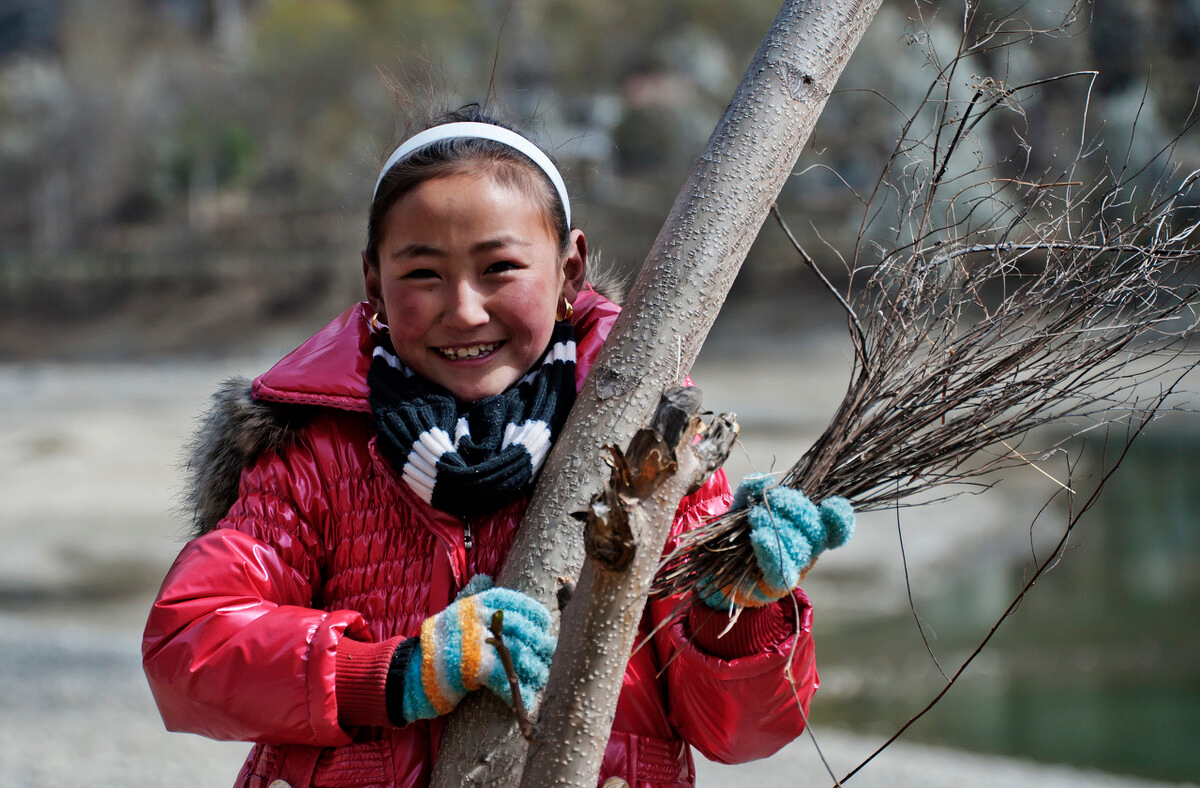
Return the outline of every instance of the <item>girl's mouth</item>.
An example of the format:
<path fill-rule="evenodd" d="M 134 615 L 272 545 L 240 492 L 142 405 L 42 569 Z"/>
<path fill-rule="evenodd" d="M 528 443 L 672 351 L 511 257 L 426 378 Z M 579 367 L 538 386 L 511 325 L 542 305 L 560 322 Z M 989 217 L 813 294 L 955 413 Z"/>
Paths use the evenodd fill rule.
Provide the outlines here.
<path fill-rule="evenodd" d="M 496 342 L 494 343 L 486 343 L 453 348 L 437 348 L 437 351 L 446 358 L 452 360 L 462 360 L 478 358 L 488 356 L 504 343 Z"/>

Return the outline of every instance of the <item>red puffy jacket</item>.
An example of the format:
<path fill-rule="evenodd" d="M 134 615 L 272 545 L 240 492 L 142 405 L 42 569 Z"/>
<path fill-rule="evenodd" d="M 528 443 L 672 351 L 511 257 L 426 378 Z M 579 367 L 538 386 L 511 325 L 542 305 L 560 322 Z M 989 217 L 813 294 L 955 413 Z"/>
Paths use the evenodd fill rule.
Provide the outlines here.
<path fill-rule="evenodd" d="M 474 573 L 497 574 L 527 502 L 521 500 L 485 517 L 464 521 L 418 501 L 374 448 L 365 380 L 373 345 L 364 304 L 354 306 L 252 384 L 253 400 L 274 419 L 260 449 L 245 433 L 262 429 L 262 412 L 240 412 L 206 428 L 222 446 L 198 472 L 217 488 L 225 475 L 241 473 L 226 515 L 185 546 L 165 579 L 147 622 L 143 645 L 144 667 L 166 727 L 216 738 L 256 741 L 236 785 L 263 788 L 279 778 L 295 788 L 392 786 L 410 788 L 428 785 L 443 720 L 421 721 L 397 729 L 388 725 L 382 688 L 390 655 L 401 638 L 418 635 L 421 621 L 445 608 Z M 800 734 L 817 681 L 810 632 L 811 608 L 798 590 L 800 631 L 795 633 L 796 607 L 786 599 L 774 616 L 749 610 L 725 638 L 715 638 L 727 617 L 694 611 L 659 630 L 629 661 L 600 778 L 618 776 L 641 788 L 692 786 L 695 780 L 689 743 L 713 760 L 737 762 L 768 756 Z M 587 288 L 575 302 L 579 382 L 583 380 L 618 312 L 618 307 Z M 676 533 L 727 509 L 731 495 L 721 473 L 680 504 Z M 642 621 L 644 634 L 675 611 L 671 600 L 652 603 Z M 790 657 L 802 713 L 784 672 Z"/>

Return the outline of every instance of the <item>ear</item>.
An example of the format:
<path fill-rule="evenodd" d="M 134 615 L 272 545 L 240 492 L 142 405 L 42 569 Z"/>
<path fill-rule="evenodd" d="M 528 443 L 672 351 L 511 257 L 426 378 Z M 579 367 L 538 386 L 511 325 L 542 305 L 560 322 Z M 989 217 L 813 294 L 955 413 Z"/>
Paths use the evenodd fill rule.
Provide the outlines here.
<path fill-rule="evenodd" d="M 365 249 L 362 253 L 362 262 L 366 297 L 372 309 L 380 315 L 380 319 L 385 325 L 388 321 L 382 296 L 380 275 L 377 267 L 371 265 Z"/>
<path fill-rule="evenodd" d="M 563 288 L 563 294 L 569 301 L 573 302 L 584 285 L 586 280 L 587 243 L 582 231 L 575 229 L 571 233 L 568 251 L 563 263 L 563 269 L 565 277 Z"/>

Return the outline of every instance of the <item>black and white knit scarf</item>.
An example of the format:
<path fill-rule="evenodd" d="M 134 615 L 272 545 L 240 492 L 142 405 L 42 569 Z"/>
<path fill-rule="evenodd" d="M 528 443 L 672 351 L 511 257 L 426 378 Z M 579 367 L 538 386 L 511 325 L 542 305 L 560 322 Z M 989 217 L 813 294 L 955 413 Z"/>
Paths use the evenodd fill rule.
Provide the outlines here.
<path fill-rule="evenodd" d="M 419 497 L 436 508 L 460 516 L 476 516 L 494 511 L 527 492 L 564 424 L 575 397 L 576 348 L 570 323 L 556 323 L 545 355 L 536 366 L 506 391 L 473 403 L 460 403 L 449 392 L 428 382 L 406 367 L 389 348 L 376 347 L 367 377 L 378 446 L 401 478 Z"/>

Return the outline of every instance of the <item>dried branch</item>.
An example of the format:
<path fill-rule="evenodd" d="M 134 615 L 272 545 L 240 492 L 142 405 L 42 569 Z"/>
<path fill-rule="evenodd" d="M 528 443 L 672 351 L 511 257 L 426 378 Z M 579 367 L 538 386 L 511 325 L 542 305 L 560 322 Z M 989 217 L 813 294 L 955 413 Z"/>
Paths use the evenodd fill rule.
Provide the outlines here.
<path fill-rule="evenodd" d="M 1128 163 L 1080 178 L 1086 146 L 1058 172 L 1011 171 L 1012 161 L 981 164 L 969 155 L 973 129 L 984 119 L 1005 111 L 1023 120 L 1022 93 L 1086 71 L 1009 87 L 990 79 L 980 80 L 955 114 L 950 82 L 961 60 L 981 45 L 996 46 L 1005 35 L 1002 23 L 990 23 L 974 43 L 965 36 L 954 58 L 937 66 L 939 76 L 906 124 L 882 178 L 867 201 L 845 292 L 839 292 L 820 271 L 777 212 L 775 217 L 804 263 L 815 271 L 847 313 L 855 353 L 848 389 L 830 424 L 781 481 L 818 501 L 836 495 L 849 499 L 859 511 L 876 510 L 956 485 L 988 482 L 999 471 L 1029 464 L 1081 434 L 1108 424 L 1143 422 L 1167 404 L 1141 393 L 1148 382 L 1168 373 L 1180 373 L 1200 364 L 1186 348 L 1200 321 L 1194 274 L 1200 255 L 1200 225 L 1191 206 L 1200 171 L 1183 176 L 1169 169 L 1141 207 L 1134 209 Z M 755 580 L 745 512 L 732 512 L 687 535 L 663 566 L 656 584 L 658 594 L 681 594 L 703 580 L 720 586 Z M 1050 424 L 1068 425 L 1068 437 L 1030 449 L 1031 434 Z M 886 206 L 896 212 L 885 237 L 872 234 Z M 922 135 L 915 129 L 931 107 L 934 121 Z"/>

